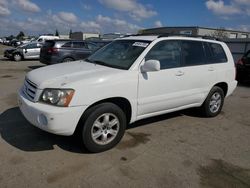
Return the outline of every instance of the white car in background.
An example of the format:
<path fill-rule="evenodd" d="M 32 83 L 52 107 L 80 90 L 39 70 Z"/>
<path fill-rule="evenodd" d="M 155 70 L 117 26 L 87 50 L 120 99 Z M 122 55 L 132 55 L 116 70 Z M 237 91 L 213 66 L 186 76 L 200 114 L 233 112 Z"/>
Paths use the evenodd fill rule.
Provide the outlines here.
<path fill-rule="evenodd" d="M 46 40 L 50 40 L 61 39 L 57 36 L 50 36 L 42 35 L 44 36 L 39 36 L 37 40 L 36 41 L 36 42 L 40 43 L 44 43 Z"/>
<path fill-rule="evenodd" d="M 4 57 L 8 58 L 15 61 L 27 60 L 28 59 L 34 59 L 32 60 L 39 59 L 40 57 L 40 50 L 42 45 L 41 43 L 31 42 L 29 43 L 23 44 L 15 48 L 6 49 L 4 52 Z"/>
<path fill-rule="evenodd" d="M 28 121 L 39 128 L 52 133 L 62 135 L 71 135 L 78 132 L 84 145 L 90 152 L 99 152 L 107 150 L 115 146 L 123 137 L 127 124 L 132 123 L 138 120 L 188 108 L 199 107 L 205 116 L 213 117 L 219 114 L 223 106 L 224 98 L 232 94 L 237 84 L 235 80 L 235 68 L 233 58 L 229 49 L 225 43 L 219 41 L 188 37 L 140 36 L 133 36 L 125 38 L 118 39 L 97 51 L 87 59 L 70 63 L 64 63 L 45 67 L 31 71 L 27 75 L 23 86 L 19 92 L 19 105 L 22 112 Z"/>

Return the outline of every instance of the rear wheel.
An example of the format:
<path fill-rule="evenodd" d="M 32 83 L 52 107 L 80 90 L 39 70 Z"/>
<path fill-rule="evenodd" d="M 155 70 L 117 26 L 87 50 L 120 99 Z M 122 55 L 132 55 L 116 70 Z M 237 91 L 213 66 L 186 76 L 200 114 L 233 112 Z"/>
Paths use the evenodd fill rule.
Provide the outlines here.
<path fill-rule="evenodd" d="M 124 134 L 126 126 L 126 117 L 123 111 L 116 105 L 112 103 L 105 103 L 97 105 L 91 108 L 86 112 L 84 117 L 82 120 L 82 124 L 81 139 L 85 148 L 89 151 L 94 153 L 99 152 L 105 151 L 114 147 L 122 138 Z"/>
<path fill-rule="evenodd" d="M 224 103 L 224 94 L 223 90 L 219 87 L 218 86 L 214 86 L 211 90 L 203 104 L 201 108 L 202 108 L 203 114 L 207 117 L 214 117 L 218 115 L 220 113 Z"/>
<path fill-rule="evenodd" d="M 63 62 L 70 62 L 75 60 L 72 58 L 65 58 L 64 57 Z"/>
<path fill-rule="evenodd" d="M 14 54 L 13 58 L 15 62 L 16 61 L 20 61 L 22 58 L 20 54 Z"/>

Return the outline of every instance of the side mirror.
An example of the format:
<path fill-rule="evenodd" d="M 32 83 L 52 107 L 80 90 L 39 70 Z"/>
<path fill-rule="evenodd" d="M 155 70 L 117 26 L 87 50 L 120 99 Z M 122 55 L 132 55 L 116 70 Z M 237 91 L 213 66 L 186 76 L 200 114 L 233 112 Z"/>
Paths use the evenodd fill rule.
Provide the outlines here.
<path fill-rule="evenodd" d="M 25 53 L 27 53 L 27 48 L 24 49 Z"/>
<path fill-rule="evenodd" d="M 148 72 L 160 71 L 160 62 L 157 60 L 147 60 L 141 67 L 141 72 L 145 73 Z"/>

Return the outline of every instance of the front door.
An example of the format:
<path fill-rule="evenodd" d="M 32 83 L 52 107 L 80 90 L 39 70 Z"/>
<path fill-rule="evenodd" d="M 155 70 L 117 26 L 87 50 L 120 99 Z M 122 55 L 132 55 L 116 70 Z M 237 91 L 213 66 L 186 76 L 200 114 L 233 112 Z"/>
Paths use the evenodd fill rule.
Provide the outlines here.
<path fill-rule="evenodd" d="M 146 116 L 156 112 L 164 111 L 170 109 L 176 108 L 183 105 L 183 82 L 185 79 L 185 75 L 182 70 L 181 63 L 181 47 L 179 41 L 172 41 L 168 40 L 158 42 L 149 52 L 145 57 L 145 61 L 152 59 L 155 60 L 159 60 L 161 68 L 161 70 L 156 72 L 139 73 L 138 103 L 138 109 L 137 113 L 139 119 L 141 115 L 142 116 Z"/>

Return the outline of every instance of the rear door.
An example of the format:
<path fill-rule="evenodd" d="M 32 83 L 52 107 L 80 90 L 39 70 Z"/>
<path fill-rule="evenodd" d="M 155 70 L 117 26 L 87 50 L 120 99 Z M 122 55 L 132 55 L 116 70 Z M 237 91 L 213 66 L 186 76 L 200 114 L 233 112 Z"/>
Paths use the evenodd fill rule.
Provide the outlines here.
<path fill-rule="evenodd" d="M 86 47 L 88 46 L 86 46 L 84 41 L 76 41 L 78 42 L 73 42 L 73 51 L 75 59 L 76 60 L 84 59 L 88 57 L 91 53 L 92 52 L 91 50 Z"/>
<path fill-rule="evenodd" d="M 202 103 L 210 89 L 216 81 L 217 80 L 217 76 L 216 72 L 215 67 L 208 63 L 207 60 L 204 43 L 201 41 L 182 40 L 181 44 L 182 52 L 182 69 L 184 76 L 185 74 L 185 78 L 183 81 L 183 97 L 187 99 L 185 105 L 192 104 L 198 104 Z"/>
<path fill-rule="evenodd" d="M 223 48 L 220 43 L 207 42 L 206 45 L 210 51 L 211 53 L 212 54 L 208 56 L 208 63 L 209 69 L 211 69 L 213 70 L 213 74 L 216 75 L 216 80 L 214 81 L 214 85 L 215 83 L 224 82 L 228 80 L 234 80 L 235 74 L 235 67 L 232 65 L 229 64 L 234 62 L 229 62 L 229 61 Z"/>

